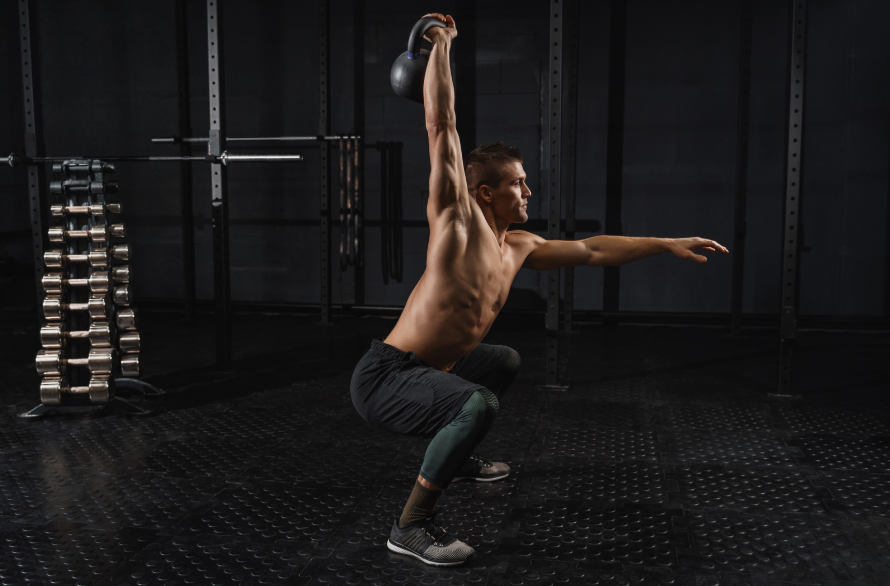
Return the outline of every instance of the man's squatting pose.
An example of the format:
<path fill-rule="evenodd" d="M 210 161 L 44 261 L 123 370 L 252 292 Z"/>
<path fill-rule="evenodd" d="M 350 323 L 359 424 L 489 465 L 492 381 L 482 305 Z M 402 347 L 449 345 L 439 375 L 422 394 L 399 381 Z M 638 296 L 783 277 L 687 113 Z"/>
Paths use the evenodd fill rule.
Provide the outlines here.
<path fill-rule="evenodd" d="M 350 391 L 355 408 L 369 423 L 398 433 L 432 437 L 411 495 L 388 540 L 388 549 L 434 565 L 458 565 L 474 555 L 474 548 L 450 536 L 436 521 L 435 503 L 452 480 L 468 478 L 487 482 L 507 477 L 511 469 L 506 463 L 484 461 L 472 453 L 493 424 L 503 394 L 518 372 L 520 356 L 509 347 L 481 344 L 505 301 L 514 278 L 521 267 L 539 270 L 572 266 L 618 266 L 664 252 L 702 263 L 708 260 L 694 250 L 729 251 L 717 242 L 700 238 L 669 239 L 598 236 L 578 241 L 548 241 L 527 231 L 507 231 L 511 223 L 526 223 L 529 192 L 519 151 L 500 142 L 475 148 L 463 162 L 455 123 L 454 96 L 449 60 L 451 41 L 458 35 L 453 18 L 434 13 L 448 28 L 432 28 L 425 34 L 432 46 L 424 82 L 424 102 L 431 166 L 427 212 L 430 230 L 426 270 L 411 294 L 394 329 L 383 341 L 375 340 L 354 371 Z"/>

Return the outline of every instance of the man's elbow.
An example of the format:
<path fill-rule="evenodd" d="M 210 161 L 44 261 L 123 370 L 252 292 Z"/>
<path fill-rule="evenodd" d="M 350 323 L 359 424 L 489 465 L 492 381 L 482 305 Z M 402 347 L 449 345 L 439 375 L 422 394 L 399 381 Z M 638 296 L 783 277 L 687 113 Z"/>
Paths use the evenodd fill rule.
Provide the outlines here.
<path fill-rule="evenodd" d="M 592 251 L 589 255 L 585 264 L 590 267 L 597 267 L 616 266 L 616 263 L 610 261 L 610 259 L 605 255 L 601 253 L 596 251 Z"/>

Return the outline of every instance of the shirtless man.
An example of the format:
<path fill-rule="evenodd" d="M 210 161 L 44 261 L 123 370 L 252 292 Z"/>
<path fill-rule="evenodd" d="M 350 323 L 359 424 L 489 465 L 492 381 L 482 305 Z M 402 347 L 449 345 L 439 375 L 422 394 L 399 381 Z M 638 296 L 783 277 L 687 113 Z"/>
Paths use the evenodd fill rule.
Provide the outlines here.
<path fill-rule="evenodd" d="M 599 236 L 577 241 L 548 241 L 527 231 L 507 231 L 510 224 L 526 222 L 529 191 L 519 151 L 502 143 L 480 146 L 463 163 L 455 124 L 454 95 L 449 62 L 450 42 L 458 35 L 452 17 L 432 14 L 448 26 L 430 29 L 426 35 L 433 45 L 424 82 L 424 100 L 431 166 L 427 212 L 430 230 L 426 270 L 410 296 L 394 329 L 384 341 L 376 340 L 356 367 L 351 383 L 351 396 L 356 409 L 369 423 L 395 432 L 432 438 L 412 492 L 398 521 L 394 523 L 387 545 L 390 550 L 415 557 L 428 564 L 444 566 L 461 564 L 474 555 L 473 548 L 449 535 L 436 521 L 435 503 L 452 480 L 470 478 L 481 481 L 499 480 L 510 474 L 508 464 L 487 462 L 472 454 L 494 421 L 502 395 L 519 370 L 519 355 L 509 347 L 481 344 L 505 301 L 514 278 L 521 267 L 539 270 L 571 266 L 618 266 L 666 251 L 700 263 L 708 260 L 694 250 L 729 252 L 715 241 L 699 238 L 670 239 Z"/>

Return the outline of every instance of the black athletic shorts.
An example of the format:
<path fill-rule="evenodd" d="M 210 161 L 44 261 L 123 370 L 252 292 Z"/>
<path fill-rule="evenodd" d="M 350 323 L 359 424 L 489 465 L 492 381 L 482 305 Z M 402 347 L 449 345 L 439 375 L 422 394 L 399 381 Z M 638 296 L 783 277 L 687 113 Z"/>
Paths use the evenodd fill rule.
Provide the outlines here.
<path fill-rule="evenodd" d="M 440 371 L 422 361 L 412 352 L 404 352 L 379 340 L 373 340 L 370 349 L 359 362 L 353 374 L 350 389 L 353 403 L 359 414 L 372 425 L 398 433 L 427 437 L 433 436 L 454 419 L 472 393 L 485 386 L 467 380 L 457 375 L 460 365 L 473 355 L 494 347 L 482 344 L 455 365 L 451 372 Z"/>

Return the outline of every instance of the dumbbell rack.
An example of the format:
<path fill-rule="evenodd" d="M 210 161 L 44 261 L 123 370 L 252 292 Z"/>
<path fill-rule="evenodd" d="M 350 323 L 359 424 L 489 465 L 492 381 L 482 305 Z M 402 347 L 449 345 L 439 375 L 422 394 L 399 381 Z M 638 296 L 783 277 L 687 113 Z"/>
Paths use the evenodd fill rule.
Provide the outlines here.
<path fill-rule="evenodd" d="M 114 395 L 117 387 L 134 388 L 150 394 L 162 393 L 144 382 L 131 379 L 140 375 L 140 341 L 135 312 L 130 306 L 131 300 L 129 260 L 130 247 L 121 241 L 126 232 L 123 224 L 110 221 L 121 212 L 120 203 L 109 201 L 109 195 L 117 193 L 117 184 L 106 180 L 115 167 L 99 160 L 73 159 L 54 165 L 50 192 L 55 201 L 51 208 L 52 219 L 58 224 L 47 229 L 50 248 L 43 254 L 47 272 L 41 280 L 46 296 L 43 302 L 45 323 L 40 332 L 42 349 L 37 353 L 36 368 L 42 379 L 40 385 L 41 404 L 20 417 L 39 417 L 56 407 L 122 404 L 128 411 L 143 414 L 148 412 Z"/>

